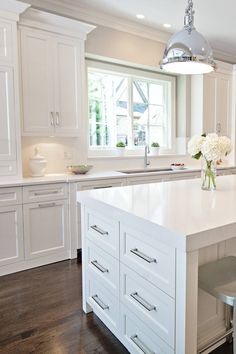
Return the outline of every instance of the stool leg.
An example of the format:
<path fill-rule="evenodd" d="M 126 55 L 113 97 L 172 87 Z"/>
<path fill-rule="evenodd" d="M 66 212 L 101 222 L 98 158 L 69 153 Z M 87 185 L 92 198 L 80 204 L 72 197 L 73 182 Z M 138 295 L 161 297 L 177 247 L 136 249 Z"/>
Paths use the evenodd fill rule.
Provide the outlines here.
<path fill-rule="evenodd" d="M 236 303 L 234 303 L 234 307 L 233 322 L 233 329 L 234 333 L 233 346 L 233 353 L 236 354 Z"/>

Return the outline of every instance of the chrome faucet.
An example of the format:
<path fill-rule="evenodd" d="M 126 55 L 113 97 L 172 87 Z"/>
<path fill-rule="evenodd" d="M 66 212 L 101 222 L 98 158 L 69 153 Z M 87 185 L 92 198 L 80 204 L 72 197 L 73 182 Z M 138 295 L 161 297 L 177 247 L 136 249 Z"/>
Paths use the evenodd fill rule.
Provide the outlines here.
<path fill-rule="evenodd" d="M 148 159 L 148 155 L 150 152 L 149 145 L 145 145 L 145 149 L 144 160 L 144 167 L 147 168 L 150 164 L 150 160 Z"/>

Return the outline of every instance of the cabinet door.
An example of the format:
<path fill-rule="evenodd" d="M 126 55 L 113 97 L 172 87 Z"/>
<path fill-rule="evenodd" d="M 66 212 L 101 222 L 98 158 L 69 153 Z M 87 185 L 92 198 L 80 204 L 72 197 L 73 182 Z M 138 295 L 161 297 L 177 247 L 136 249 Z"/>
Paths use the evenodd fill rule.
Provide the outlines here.
<path fill-rule="evenodd" d="M 220 74 L 217 80 L 217 94 L 216 99 L 217 97 L 216 104 L 217 102 L 216 119 L 216 132 L 221 135 L 228 135 L 230 131 L 229 128 L 230 119 L 231 111 L 231 96 L 232 88 L 231 77 L 228 75 Z"/>
<path fill-rule="evenodd" d="M 6 265 L 8 264 L 17 262 L 23 260 L 24 255 L 23 252 L 23 234 L 22 211 L 22 206 L 8 206 L 6 207 L 0 207 L 0 223 L 1 227 L 0 238 L 0 266 Z"/>
<path fill-rule="evenodd" d="M 82 99 L 82 64 L 81 60 L 83 60 L 82 52 L 83 48 L 83 43 L 78 41 L 73 41 L 61 38 L 55 41 L 55 78 L 54 82 L 55 84 L 54 88 L 55 92 L 55 113 L 56 135 L 60 136 L 78 136 L 79 130 L 79 120 L 81 119 Z"/>
<path fill-rule="evenodd" d="M 204 78 L 204 102 L 203 123 L 203 132 L 207 133 L 211 133 L 216 131 L 216 113 L 217 105 L 216 107 L 217 101 L 216 103 L 217 87 L 217 78 L 215 73 L 211 73 L 213 74 L 205 75 Z"/>
<path fill-rule="evenodd" d="M 2 20 L 0 22 L 0 62 L 6 64 L 4 63 L 8 63 L 8 64 L 12 62 L 13 39 L 13 28 L 12 30 L 13 25 L 12 23 Z"/>
<path fill-rule="evenodd" d="M 50 37 L 40 32 L 27 30 L 21 30 L 21 51 L 22 73 L 23 105 L 23 134 L 36 135 L 54 135 L 54 110 L 53 87 L 52 58 L 52 43 Z"/>
<path fill-rule="evenodd" d="M 5 66 L 0 66 L 0 128 L 0 161 L 12 161 L 12 164 L 16 159 L 15 130 L 15 113 L 14 109 L 15 105 L 14 94 L 14 86 L 13 69 Z M 8 174 L 12 174 L 11 173 L 10 169 Z M 1 166 L 0 168 L 0 175 L 1 173 Z"/>
<path fill-rule="evenodd" d="M 60 254 L 68 250 L 68 207 L 66 199 L 54 202 L 47 202 L 27 204 L 24 205 L 24 229 L 25 251 L 25 259 L 31 259 L 52 254 L 58 253 Z"/>

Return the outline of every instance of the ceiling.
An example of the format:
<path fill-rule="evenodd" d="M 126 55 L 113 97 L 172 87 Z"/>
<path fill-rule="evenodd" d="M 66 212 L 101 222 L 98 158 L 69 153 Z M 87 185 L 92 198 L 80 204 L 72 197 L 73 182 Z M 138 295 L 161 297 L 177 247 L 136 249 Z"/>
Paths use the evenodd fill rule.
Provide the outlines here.
<path fill-rule="evenodd" d="M 163 30 L 163 23 L 170 23 L 172 26 L 170 30 L 172 32 L 180 29 L 183 25 L 183 18 L 187 0 L 99 0 L 75 0 L 79 4 L 84 5 L 99 12 L 103 12 L 144 24 L 148 26 Z M 227 0 L 226 2 L 221 0 L 195 0 L 194 4 L 195 12 L 195 26 L 210 42 L 214 49 L 224 55 L 226 60 L 236 63 L 236 24 L 235 20 L 236 6 L 235 0 Z M 141 20 L 136 19 L 135 15 L 139 13 L 145 15 L 145 19 Z"/>

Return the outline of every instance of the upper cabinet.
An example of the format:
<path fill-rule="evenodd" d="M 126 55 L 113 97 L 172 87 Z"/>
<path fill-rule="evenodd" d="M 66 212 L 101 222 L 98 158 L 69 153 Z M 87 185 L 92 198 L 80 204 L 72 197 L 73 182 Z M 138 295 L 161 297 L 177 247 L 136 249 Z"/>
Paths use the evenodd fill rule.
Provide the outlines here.
<path fill-rule="evenodd" d="M 205 75 L 197 75 L 192 77 L 191 93 L 192 99 L 192 113 L 191 128 L 192 134 L 209 133 L 215 132 L 221 135 L 230 135 L 231 130 L 232 110 L 232 93 L 233 85 L 232 81 L 233 65 L 218 62 L 218 67 L 215 72 Z"/>
<path fill-rule="evenodd" d="M 20 176 L 21 172 L 20 134 L 19 123 L 20 119 L 19 108 L 18 68 L 17 23 L 19 19 L 19 15 L 29 7 L 29 5 L 13 0 L 3 0 L 5 1 L 0 3 L 0 177 L 11 176 Z"/>
<path fill-rule="evenodd" d="M 22 120 L 23 135 L 48 136 L 68 136 L 75 137 L 80 134 L 81 121 L 84 110 L 84 84 L 85 76 L 84 53 L 84 43 L 87 33 L 91 31 L 94 27 L 77 21 L 68 19 L 58 16 L 41 12 L 37 10 L 31 10 L 21 19 L 20 32 L 21 43 L 22 93 Z"/>

